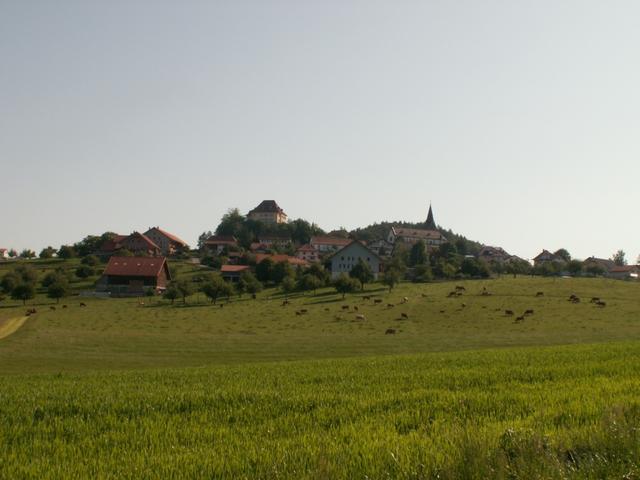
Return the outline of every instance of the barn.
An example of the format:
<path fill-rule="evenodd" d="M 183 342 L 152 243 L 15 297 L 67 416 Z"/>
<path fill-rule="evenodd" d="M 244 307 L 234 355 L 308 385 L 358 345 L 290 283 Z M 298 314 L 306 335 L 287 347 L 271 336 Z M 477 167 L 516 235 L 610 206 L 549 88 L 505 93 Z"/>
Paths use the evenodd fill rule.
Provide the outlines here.
<path fill-rule="evenodd" d="M 112 256 L 109 261 L 102 275 L 97 284 L 97 291 L 108 292 L 113 296 L 136 296 L 141 295 L 150 290 L 161 292 L 165 290 L 171 278 L 167 262 L 165 257 L 120 257 Z"/>

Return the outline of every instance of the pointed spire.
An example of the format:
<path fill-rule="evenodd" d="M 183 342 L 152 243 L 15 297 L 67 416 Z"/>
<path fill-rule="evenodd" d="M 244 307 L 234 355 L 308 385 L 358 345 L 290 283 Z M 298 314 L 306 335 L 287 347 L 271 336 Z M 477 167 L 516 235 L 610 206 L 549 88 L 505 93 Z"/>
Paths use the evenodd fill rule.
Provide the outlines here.
<path fill-rule="evenodd" d="M 437 230 L 436 224 L 435 223 L 432 208 L 430 203 L 427 219 L 425 223 L 425 228 L 429 230 Z"/>

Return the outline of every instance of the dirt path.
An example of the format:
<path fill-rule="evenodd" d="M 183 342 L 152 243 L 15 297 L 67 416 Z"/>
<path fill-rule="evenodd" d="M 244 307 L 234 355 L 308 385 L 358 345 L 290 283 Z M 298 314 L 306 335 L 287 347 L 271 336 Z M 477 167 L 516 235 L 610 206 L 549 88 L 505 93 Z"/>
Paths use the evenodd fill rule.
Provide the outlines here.
<path fill-rule="evenodd" d="M 15 332 L 24 324 L 28 317 L 24 316 L 25 317 L 19 317 L 8 319 L 4 323 L 0 323 L 0 339 L 7 337 Z"/>

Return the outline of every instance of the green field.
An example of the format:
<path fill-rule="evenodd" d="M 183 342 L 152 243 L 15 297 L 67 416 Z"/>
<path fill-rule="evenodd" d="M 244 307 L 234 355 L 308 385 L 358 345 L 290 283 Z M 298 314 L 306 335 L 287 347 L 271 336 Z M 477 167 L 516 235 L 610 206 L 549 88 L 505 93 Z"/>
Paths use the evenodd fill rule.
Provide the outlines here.
<path fill-rule="evenodd" d="M 403 284 L 389 293 L 376 284 L 343 300 L 329 289 L 295 297 L 283 308 L 281 294 L 269 289 L 255 298 L 234 298 L 221 309 L 195 294 L 185 306 L 155 298 L 101 300 L 70 297 L 57 305 L 41 296 L 29 303 L 39 311 L 0 344 L 0 478 L 179 478 L 640 478 L 640 284 L 598 279 L 504 278 L 496 280 L 457 282 L 467 289 L 462 297 L 447 298 L 455 283 Z M 22 305 L 5 299 L 0 305 L 0 326 L 25 314 Z M 504 313 L 507 308 L 519 315 L 529 308 L 535 312 L 520 323 Z M 594 295 L 608 302 L 603 309 L 588 302 Z M 566 301 L 570 293 L 582 297 L 578 305 Z M 483 286 L 493 295 L 480 296 Z"/>

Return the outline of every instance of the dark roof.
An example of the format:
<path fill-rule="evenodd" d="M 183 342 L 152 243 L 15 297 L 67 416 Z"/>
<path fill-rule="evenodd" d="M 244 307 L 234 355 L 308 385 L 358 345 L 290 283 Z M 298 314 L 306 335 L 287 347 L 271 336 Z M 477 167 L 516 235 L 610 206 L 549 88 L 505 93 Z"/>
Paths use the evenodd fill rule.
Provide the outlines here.
<path fill-rule="evenodd" d="M 430 230 L 437 230 L 437 227 L 435 222 L 431 205 L 429 206 L 428 215 L 425 224 L 425 229 Z"/>
<path fill-rule="evenodd" d="M 275 200 L 263 200 L 259 205 L 249 212 L 249 214 L 254 213 L 285 213 L 278 205 Z"/>
<path fill-rule="evenodd" d="M 235 244 L 237 243 L 237 239 L 233 236 L 227 235 L 216 235 L 209 237 L 205 242 L 205 244 Z"/>
<path fill-rule="evenodd" d="M 362 246 L 364 248 L 371 253 L 372 256 L 374 256 L 381 262 L 383 261 L 381 257 L 375 252 L 368 247 L 363 242 L 356 240 L 352 240 L 349 244 L 338 250 L 328 257 L 328 259 L 330 259 L 336 256 L 342 252 L 344 250 L 349 247 L 353 244 L 358 244 Z"/>
<path fill-rule="evenodd" d="M 339 237 L 335 236 L 313 236 L 310 240 L 310 244 L 318 244 L 340 246 L 344 246 L 350 244 L 352 241 L 352 239 Z"/>
<path fill-rule="evenodd" d="M 416 229 L 412 228 L 398 227 L 392 227 L 392 231 L 396 237 L 410 238 L 429 239 L 444 239 L 444 236 L 437 230 Z"/>
<path fill-rule="evenodd" d="M 149 249 L 159 249 L 159 246 L 154 243 L 150 238 L 143 234 L 138 232 L 133 232 L 132 234 L 125 238 L 122 242 L 124 244 L 129 240 L 136 238 L 140 239 L 146 244 Z"/>
<path fill-rule="evenodd" d="M 169 279 L 169 273 L 165 257 L 118 257 L 114 256 L 110 258 L 103 275 L 116 276 L 128 276 L 151 277 L 157 277 L 165 267 Z"/>
<path fill-rule="evenodd" d="M 187 246 L 187 243 L 182 240 L 178 237 L 168 232 L 163 230 L 158 227 L 152 227 L 146 232 L 145 233 L 146 236 L 150 231 L 155 230 L 166 237 L 170 240 L 183 246 Z"/>

